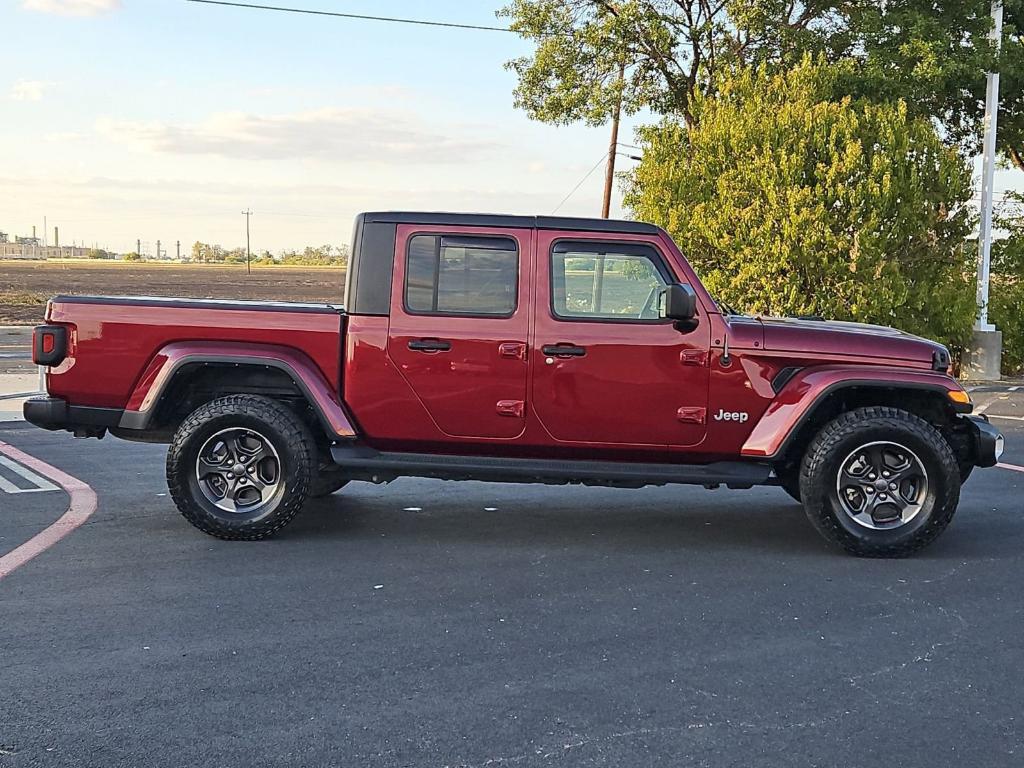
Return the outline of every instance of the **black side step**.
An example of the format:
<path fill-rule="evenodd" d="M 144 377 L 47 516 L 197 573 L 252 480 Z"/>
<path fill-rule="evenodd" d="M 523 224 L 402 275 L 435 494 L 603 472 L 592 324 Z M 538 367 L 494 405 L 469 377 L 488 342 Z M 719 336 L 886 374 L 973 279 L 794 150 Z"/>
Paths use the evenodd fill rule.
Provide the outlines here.
<path fill-rule="evenodd" d="M 713 486 L 723 484 L 731 488 L 745 488 L 768 483 L 771 465 L 755 462 L 718 462 L 698 465 L 594 461 L 577 461 L 385 452 L 379 452 L 365 446 L 339 444 L 330 448 L 334 462 L 350 471 L 354 478 L 384 483 L 405 476 L 458 480 L 477 480 L 491 482 L 600 485 L 637 488 L 647 485 L 683 484 Z"/>

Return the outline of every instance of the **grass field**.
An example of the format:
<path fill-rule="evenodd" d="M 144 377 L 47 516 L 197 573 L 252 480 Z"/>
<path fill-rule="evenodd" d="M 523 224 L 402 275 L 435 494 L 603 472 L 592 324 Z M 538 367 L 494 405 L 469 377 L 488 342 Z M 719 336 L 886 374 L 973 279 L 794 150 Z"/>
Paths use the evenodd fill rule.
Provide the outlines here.
<path fill-rule="evenodd" d="M 195 265 L 101 262 L 56 262 L 0 261 L 0 324 L 34 324 L 42 319 L 46 301 L 57 294 L 143 295 L 206 298 L 326 302 L 342 302 L 345 275 L 344 269 L 324 267 L 254 267 L 251 275 L 247 275 L 243 265 Z"/>

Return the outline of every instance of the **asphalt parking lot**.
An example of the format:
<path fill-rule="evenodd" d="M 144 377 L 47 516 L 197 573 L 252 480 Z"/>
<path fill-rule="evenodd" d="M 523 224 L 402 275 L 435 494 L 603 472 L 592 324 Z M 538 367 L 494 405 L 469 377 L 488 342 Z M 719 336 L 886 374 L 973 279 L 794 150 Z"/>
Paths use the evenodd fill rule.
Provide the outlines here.
<path fill-rule="evenodd" d="M 674 487 L 638 491 L 403 480 L 386 487 L 356 484 L 311 508 L 277 539 L 253 544 L 221 542 L 199 533 L 178 516 L 165 492 L 162 446 L 76 440 L 17 424 L 0 424 L 0 441 L 73 476 L 96 492 L 96 512 L 54 546 L 0 579 L 0 766 L 761 766 L 1018 766 L 1024 755 L 1024 589 L 1024 473 L 1008 467 L 977 471 L 965 487 L 957 520 L 936 544 L 910 561 L 857 560 L 825 547 L 797 506 L 781 490 L 721 491 Z M 9 553 L 59 519 L 73 500 L 24 464 L 0 466 L 0 553 Z M 1002 387 L 974 395 L 1008 437 L 1004 462 L 1024 468 L 1024 393 Z"/>

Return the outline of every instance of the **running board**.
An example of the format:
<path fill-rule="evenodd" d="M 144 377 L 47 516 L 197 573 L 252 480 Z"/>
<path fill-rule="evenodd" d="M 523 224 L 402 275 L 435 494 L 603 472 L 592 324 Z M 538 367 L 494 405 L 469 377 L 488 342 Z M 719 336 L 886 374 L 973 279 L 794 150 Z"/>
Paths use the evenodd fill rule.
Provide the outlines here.
<path fill-rule="evenodd" d="M 389 482 L 399 477 L 422 477 L 453 480 L 475 480 L 493 482 L 595 485 L 638 488 L 648 485 L 684 484 L 710 486 L 725 485 L 730 488 L 746 488 L 769 483 L 771 465 L 752 461 L 734 462 L 717 462 L 699 465 L 513 458 L 386 452 L 379 452 L 365 446 L 340 444 L 331 447 L 333 461 L 347 470 L 353 478 L 375 482 Z"/>

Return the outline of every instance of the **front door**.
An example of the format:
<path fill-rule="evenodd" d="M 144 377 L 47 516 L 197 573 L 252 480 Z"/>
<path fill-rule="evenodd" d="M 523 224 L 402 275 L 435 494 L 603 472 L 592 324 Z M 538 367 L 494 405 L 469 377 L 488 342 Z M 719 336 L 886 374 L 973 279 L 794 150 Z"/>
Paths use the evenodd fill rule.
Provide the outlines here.
<path fill-rule="evenodd" d="M 388 346 L 388 355 L 444 436 L 507 439 L 518 437 L 524 430 L 527 393 L 527 348 L 530 305 L 533 231 L 528 229 L 468 228 L 406 225 L 398 227 Z"/>
<path fill-rule="evenodd" d="M 708 358 L 710 331 L 703 311 L 697 328 L 683 333 L 672 322 L 659 317 L 659 301 L 664 285 L 677 280 L 670 263 L 653 243 L 632 240 L 560 239 L 557 234 L 539 231 L 536 250 L 537 288 L 534 337 L 531 350 L 533 369 L 531 404 L 547 432 L 558 441 L 582 444 L 667 446 L 690 446 L 702 441 L 706 431 L 709 377 Z"/>

